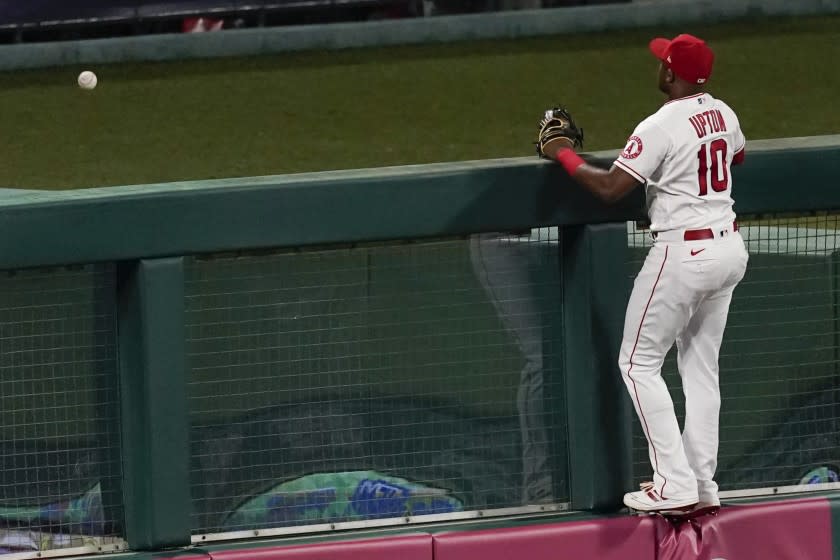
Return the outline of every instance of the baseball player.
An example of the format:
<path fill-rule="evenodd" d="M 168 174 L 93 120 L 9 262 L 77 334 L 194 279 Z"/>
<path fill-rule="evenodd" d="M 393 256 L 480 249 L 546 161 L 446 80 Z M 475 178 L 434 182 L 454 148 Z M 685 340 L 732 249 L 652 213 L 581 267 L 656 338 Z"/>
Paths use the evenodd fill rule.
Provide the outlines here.
<path fill-rule="evenodd" d="M 718 358 L 733 290 L 743 277 L 749 259 L 733 213 L 731 165 L 744 161 L 745 139 L 734 111 L 726 104 L 703 91 L 712 71 L 714 54 L 703 40 L 683 33 L 672 40 L 657 37 L 648 47 L 660 62 L 658 83 L 669 100 L 654 114 L 639 123 L 622 152 L 608 171 L 588 165 L 573 151 L 579 133 L 570 117 L 562 123 L 553 122 L 547 111 L 537 148 L 543 156 L 556 159 L 574 180 L 605 201 L 616 201 L 641 184 L 645 189 L 653 245 L 636 279 L 626 311 L 619 366 L 648 442 L 654 481 L 624 496 L 624 505 L 639 511 L 691 510 L 697 507 L 719 507 L 718 487 L 713 478 L 717 462 L 720 397 L 718 378 Z M 678 349 L 678 366 L 686 401 L 684 432 L 680 433 L 672 401 L 660 371 L 665 357 L 675 341 Z"/>

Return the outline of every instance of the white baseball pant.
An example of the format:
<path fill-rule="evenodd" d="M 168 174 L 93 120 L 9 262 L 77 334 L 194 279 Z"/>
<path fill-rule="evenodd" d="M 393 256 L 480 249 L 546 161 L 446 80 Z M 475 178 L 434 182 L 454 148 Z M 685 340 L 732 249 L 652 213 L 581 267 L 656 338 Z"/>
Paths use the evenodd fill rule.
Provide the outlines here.
<path fill-rule="evenodd" d="M 699 232 L 669 231 L 656 234 L 655 240 L 635 281 L 626 312 L 619 366 L 648 442 L 655 488 L 663 498 L 686 499 L 695 497 L 704 502 L 716 502 L 718 498 L 714 476 L 717 464 L 720 399 L 718 358 L 733 290 L 744 276 L 748 260 L 748 254 L 741 236 L 731 222 Z M 666 354 L 676 341 L 678 352 L 678 366 L 686 402 L 684 430 L 681 435 L 670 395 L 661 374 L 661 368 Z M 696 239 L 710 233 L 711 238 Z"/>

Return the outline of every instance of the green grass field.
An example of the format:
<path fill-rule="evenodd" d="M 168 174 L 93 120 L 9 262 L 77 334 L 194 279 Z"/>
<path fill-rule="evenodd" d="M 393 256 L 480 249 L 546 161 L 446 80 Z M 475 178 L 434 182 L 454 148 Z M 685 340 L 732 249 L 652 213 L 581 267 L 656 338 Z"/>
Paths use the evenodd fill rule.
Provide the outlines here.
<path fill-rule="evenodd" d="M 589 151 L 620 147 L 635 124 L 662 102 L 655 88 L 656 63 L 646 50 L 647 39 L 658 34 L 673 35 L 681 29 L 656 29 L 616 33 L 396 48 L 289 54 L 280 56 L 95 67 L 101 84 L 93 93 L 75 88 L 76 67 L 0 74 L 0 101 L 2 105 L 0 187 L 69 188 L 241 176 L 531 155 L 536 122 L 543 109 L 559 101 L 568 105 L 586 131 Z M 708 39 L 719 55 L 710 91 L 728 101 L 739 114 L 748 137 L 752 139 L 840 133 L 837 93 L 840 89 L 840 17 L 739 23 L 687 29 Z"/>

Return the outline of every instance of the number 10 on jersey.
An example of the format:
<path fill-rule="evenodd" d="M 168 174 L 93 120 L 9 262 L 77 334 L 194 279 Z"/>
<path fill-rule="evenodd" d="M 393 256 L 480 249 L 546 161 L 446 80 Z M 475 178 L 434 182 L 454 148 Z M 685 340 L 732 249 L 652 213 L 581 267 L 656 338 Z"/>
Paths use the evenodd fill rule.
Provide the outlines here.
<path fill-rule="evenodd" d="M 729 187 L 729 179 L 728 166 L 726 161 L 727 157 L 728 145 L 724 139 L 718 139 L 708 143 L 701 145 L 698 154 L 698 160 L 699 164 L 698 168 L 699 196 L 706 196 L 708 193 L 708 187 L 710 182 L 712 189 L 716 192 L 725 192 Z"/>

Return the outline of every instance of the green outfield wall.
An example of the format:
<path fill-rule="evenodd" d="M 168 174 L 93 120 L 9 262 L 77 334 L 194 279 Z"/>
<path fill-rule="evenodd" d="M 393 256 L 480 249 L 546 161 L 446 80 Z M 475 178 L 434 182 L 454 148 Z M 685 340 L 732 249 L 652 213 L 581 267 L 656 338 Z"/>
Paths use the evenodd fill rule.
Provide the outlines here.
<path fill-rule="evenodd" d="M 25 529 L 49 535 L 39 547 L 59 548 L 57 534 L 83 552 L 176 549 L 195 543 L 469 518 L 505 513 L 616 512 L 623 492 L 644 472 L 634 437 L 632 410 L 616 367 L 626 297 L 645 245 L 631 224 L 644 216 L 640 190 L 616 206 L 605 206 L 573 184 L 558 166 L 532 158 L 83 190 L 13 192 L 0 197 L 0 321 L 3 476 L 0 514 L 7 537 Z M 829 482 L 840 456 L 837 368 L 838 311 L 836 253 L 840 138 L 822 137 L 749 143 L 747 163 L 734 171 L 737 206 L 751 250 L 751 274 L 736 295 L 722 362 L 725 377 L 721 473 L 723 490 L 779 487 L 800 480 L 800 470 L 825 469 L 818 482 Z M 597 165 L 609 165 L 610 153 L 587 155 Z"/>

